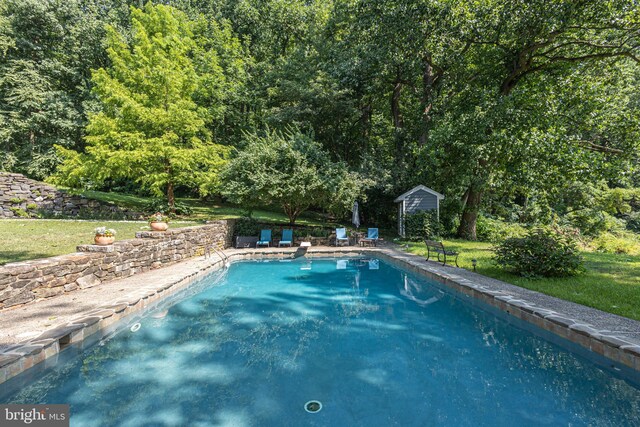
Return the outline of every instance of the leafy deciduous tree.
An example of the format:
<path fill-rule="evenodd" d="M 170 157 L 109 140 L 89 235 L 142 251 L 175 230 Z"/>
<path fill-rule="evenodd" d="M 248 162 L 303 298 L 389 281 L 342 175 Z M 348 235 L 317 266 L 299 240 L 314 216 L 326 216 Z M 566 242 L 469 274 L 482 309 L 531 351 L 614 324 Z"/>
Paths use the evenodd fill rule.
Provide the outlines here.
<path fill-rule="evenodd" d="M 327 152 L 309 136 L 297 130 L 290 130 L 283 132 L 268 130 L 264 136 L 253 134 L 247 134 L 247 145 L 231 160 L 222 174 L 224 184 L 222 192 L 230 201 L 247 206 L 280 205 L 293 225 L 299 215 L 312 206 L 322 207 L 341 212 L 350 209 L 361 190 L 364 183 L 355 174 L 348 172 L 345 164 L 332 162 Z"/>

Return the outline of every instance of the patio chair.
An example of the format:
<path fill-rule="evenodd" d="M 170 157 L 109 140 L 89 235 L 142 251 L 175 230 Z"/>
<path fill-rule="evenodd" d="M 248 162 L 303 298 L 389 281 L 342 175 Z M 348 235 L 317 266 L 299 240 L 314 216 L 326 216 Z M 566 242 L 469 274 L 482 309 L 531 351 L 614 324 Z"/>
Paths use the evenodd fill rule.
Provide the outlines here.
<path fill-rule="evenodd" d="M 291 229 L 286 229 L 282 230 L 282 237 L 278 244 L 279 248 L 281 246 L 287 245 L 290 247 L 292 246 L 293 236 L 293 230 Z"/>
<path fill-rule="evenodd" d="M 336 239 L 335 243 L 337 247 L 340 242 L 346 242 L 348 246 L 349 244 L 349 239 L 347 235 L 346 228 L 336 228 Z"/>
<path fill-rule="evenodd" d="M 266 230 L 261 230 L 260 239 L 256 244 L 256 248 L 260 246 L 265 246 L 269 247 L 271 243 L 271 230 L 269 229 L 264 229 Z"/>
<path fill-rule="evenodd" d="M 378 228 L 368 228 L 368 230 L 367 237 L 365 238 L 360 239 L 360 246 L 364 246 L 365 243 L 374 244 L 372 245 L 377 246 L 377 242 L 379 238 Z"/>

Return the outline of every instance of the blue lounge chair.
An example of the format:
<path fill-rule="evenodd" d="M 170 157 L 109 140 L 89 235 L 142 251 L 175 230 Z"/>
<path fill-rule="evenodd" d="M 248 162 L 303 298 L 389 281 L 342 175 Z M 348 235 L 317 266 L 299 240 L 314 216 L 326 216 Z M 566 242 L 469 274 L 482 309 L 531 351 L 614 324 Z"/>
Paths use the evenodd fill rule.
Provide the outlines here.
<path fill-rule="evenodd" d="M 336 245 L 337 247 L 340 242 L 346 242 L 348 246 L 349 244 L 349 239 L 347 235 L 346 228 L 336 228 Z"/>
<path fill-rule="evenodd" d="M 272 230 L 269 229 L 265 230 L 261 230 L 260 239 L 256 244 L 256 248 L 260 246 L 265 246 L 269 247 L 271 243 L 271 231 Z"/>
<path fill-rule="evenodd" d="M 377 242 L 379 237 L 378 228 L 368 228 L 368 230 L 367 237 L 365 238 L 360 239 L 360 244 L 362 247 L 366 243 L 371 243 L 375 246 L 377 246 Z"/>
<path fill-rule="evenodd" d="M 287 245 L 290 247 L 292 246 L 293 236 L 293 230 L 291 229 L 286 229 L 282 230 L 282 237 L 278 244 L 279 248 L 281 246 Z"/>

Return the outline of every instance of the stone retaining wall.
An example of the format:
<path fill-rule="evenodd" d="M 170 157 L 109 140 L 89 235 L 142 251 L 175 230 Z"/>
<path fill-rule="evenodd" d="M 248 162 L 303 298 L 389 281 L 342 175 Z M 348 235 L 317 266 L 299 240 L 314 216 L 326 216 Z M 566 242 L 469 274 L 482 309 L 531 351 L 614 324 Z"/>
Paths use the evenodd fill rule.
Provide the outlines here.
<path fill-rule="evenodd" d="M 230 247 L 234 221 L 217 221 L 206 225 L 173 229 L 163 232 L 138 232 L 135 239 L 118 241 L 108 246 L 82 245 L 77 247 L 78 252 L 66 255 L 30 261 L 6 264 L 0 267 L 0 310 L 9 307 L 39 299 L 51 297 L 76 290 L 92 287 L 102 282 L 128 276 L 182 260 L 197 255 L 203 254 L 205 245 L 217 244 L 226 247 Z"/>
<path fill-rule="evenodd" d="M 0 218 L 9 218 L 32 217 L 42 212 L 52 216 L 71 216 L 78 217 L 132 219 L 137 219 L 143 215 L 141 213 L 122 208 L 114 204 L 106 203 L 76 195 L 73 195 L 44 183 L 32 180 L 20 174 L 0 172 Z"/>

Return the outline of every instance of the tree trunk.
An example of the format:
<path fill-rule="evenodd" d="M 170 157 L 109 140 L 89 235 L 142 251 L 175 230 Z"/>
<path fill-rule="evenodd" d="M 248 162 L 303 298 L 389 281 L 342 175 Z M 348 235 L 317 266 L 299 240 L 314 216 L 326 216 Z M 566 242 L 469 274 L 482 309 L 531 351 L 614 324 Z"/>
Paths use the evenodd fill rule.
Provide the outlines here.
<path fill-rule="evenodd" d="M 167 195 L 169 207 L 169 209 L 171 213 L 175 213 L 175 203 L 174 186 L 173 182 L 170 181 L 167 185 Z"/>
<path fill-rule="evenodd" d="M 489 166 L 489 162 L 484 159 L 478 159 L 478 166 L 473 179 L 465 193 L 465 201 L 460 223 L 457 232 L 458 237 L 468 240 L 477 240 L 476 225 L 479 211 L 486 183 L 488 182 Z"/>
<path fill-rule="evenodd" d="M 457 231 L 458 237 L 468 240 L 477 240 L 476 226 L 478 214 L 483 193 L 483 191 L 477 188 L 476 189 L 473 184 L 467 189 L 466 203 L 461 218 L 460 224 Z"/>
<path fill-rule="evenodd" d="M 398 74 L 396 81 L 395 80 L 390 104 L 393 124 L 396 131 L 394 137 L 395 141 L 396 161 L 396 165 L 404 165 L 405 151 L 405 140 L 403 130 L 404 124 L 400 106 L 400 98 L 403 85 Z M 402 167 L 395 168 L 395 173 L 398 174 L 402 169 Z"/>
<path fill-rule="evenodd" d="M 432 97 L 433 87 L 435 79 L 433 67 L 431 66 L 430 57 L 425 56 L 422 61 L 422 66 L 423 70 L 422 77 L 422 97 L 421 102 L 423 110 L 422 115 L 422 125 L 423 127 L 422 132 L 419 138 L 419 145 L 424 146 L 426 145 L 428 133 L 430 117 L 430 113 L 432 108 Z"/>
<path fill-rule="evenodd" d="M 302 209 L 300 208 L 294 207 L 288 204 L 283 204 L 283 209 L 285 213 L 289 219 L 289 225 L 293 226 L 298 216 L 302 211 Z"/>
<path fill-rule="evenodd" d="M 396 130 L 400 129 L 404 127 L 403 119 L 400 108 L 400 97 L 403 86 L 401 82 L 397 81 L 394 83 L 394 87 L 391 99 L 391 109 L 393 124 Z"/>
<path fill-rule="evenodd" d="M 372 107 L 370 102 L 368 102 L 361 107 L 361 120 L 363 136 L 365 140 L 370 137 L 370 132 L 372 113 Z"/>

